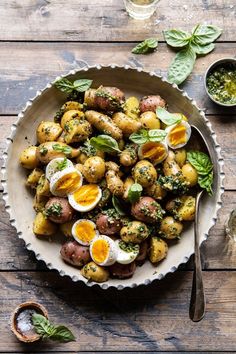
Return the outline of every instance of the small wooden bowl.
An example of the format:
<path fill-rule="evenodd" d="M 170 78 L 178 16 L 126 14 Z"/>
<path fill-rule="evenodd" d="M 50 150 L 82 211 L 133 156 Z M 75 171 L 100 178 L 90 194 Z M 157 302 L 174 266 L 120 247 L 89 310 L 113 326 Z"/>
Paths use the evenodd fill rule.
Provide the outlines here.
<path fill-rule="evenodd" d="M 44 306 L 35 302 L 29 301 L 24 303 L 23 303 L 16 307 L 12 314 L 11 319 L 11 329 L 12 331 L 18 339 L 19 340 L 23 342 L 28 343 L 34 342 L 39 340 L 41 337 L 39 334 L 29 335 L 30 336 L 24 335 L 17 330 L 17 318 L 18 316 L 23 310 L 28 309 L 34 309 L 37 313 L 41 314 L 47 318 L 48 318 L 48 313 Z"/>

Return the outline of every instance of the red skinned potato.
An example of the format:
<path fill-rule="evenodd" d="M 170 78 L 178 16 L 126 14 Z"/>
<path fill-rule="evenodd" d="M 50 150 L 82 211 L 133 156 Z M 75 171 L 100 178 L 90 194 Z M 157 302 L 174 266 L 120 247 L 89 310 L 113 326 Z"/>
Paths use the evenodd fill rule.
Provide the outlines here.
<path fill-rule="evenodd" d="M 60 252 L 62 257 L 64 261 L 76 267 L 81 267 L 88 263 L 91 259 L 89 251 L 89 247 L 83 246 L 79 244 L 75 241 L 70 241 L 65 243 L 62 247 Z"/>
<path fill-rule="evenodd" d="M 71 206 L 66 198 L 58 197 L 53 197 L 48 200 L 48 201 L 45 206 L 45 215 L 52 221 L 59 224 L 62 224 L 71 220 L 74 214 L 74 210 Z"/>
<path fill-rule="evenodd" d="M 147 258 L 148 250 L 148 243 L 149 242 L 145 241 L 143 242 L 138 246 L 140 246 L 139 253 L 135 261 L 138 262 L 139 265 L 143 264 L 146 258 Z"/>
<path fill-rule="evenodd" d="M 139 108 L 141 113 L 148 111 L 152 111 L 155 112 L 158 106 L 159 107 L 165 107 L 166 103 L 159 95 L 150 95 L 148 96 L 144 96 L 140 101 Z"/>
<path fill-rule="evenodd" d="M 132 277 L 136 269 L 136 265 L 135 262 L 134 262 L 127 264 L 123 264 L 115 263 L 111 266 L 109 267 L 110 273 L 113 277 L 121 279 L 124 279 Z"/>
<path fill-rule="evenodd" d="M 95 94 L 94 102 L 96 107 L 100 108 L 101 110 L 108 111 L 113 111 L 118 109 L 120 105 L 125 99 L 124 93 L 119 89 L 115 87 L 104 87 L 100 86 L 97 90 Z M 111 100 L 111 95 L 115 99 Z"/>
<path fill-rule="evenodd" d="M 131 213 L 137 220 L 142 221 L 148 223 L 156 223 L 156 222 L 161 220 L 163 217 L 164 212 L 159 203 L 154 199 L 146 196 L 147 197 L 141 197 L 138 202 L 132 205 L 131 212 Z"/>
<path fill-rule="evenodd" d="M 96 219 L 96 224 L 97 228 L 100 233 L 101 234 L 108 235 L 113 235 L 119 233 L 122 227 L 122 223 L 119 216 L 113 209 L 109 209 L 104 213 L 99 214 L 97 220 Z"/>

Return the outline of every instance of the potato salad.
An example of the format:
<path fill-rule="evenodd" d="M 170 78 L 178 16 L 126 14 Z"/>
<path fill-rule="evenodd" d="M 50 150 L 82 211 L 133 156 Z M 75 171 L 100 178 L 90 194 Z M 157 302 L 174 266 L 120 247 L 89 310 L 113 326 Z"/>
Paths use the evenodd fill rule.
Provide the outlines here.
<path fill-rule="evenodd" d="M 65 102 L 51 120 L 40 122 L 36 130 L 36 144 L 25 148 L 20 157 L 20 164 L 29 171 L 26 181 L 26 186 L 34 191 L 33 207 L 36 213 L 33 225 L 33 232 L 37 237 L 48 238 L 52 241 L 60 234 L 64 234 L 64 241 L 61 247 L 60 257 L 66 262 L 80 271 L 83 277 L 95 282 L 106 282 L 110 277 L 123 279 L 132 277 L 137 267 L 141 267 L 145 261 L 151 262 L 154 268 L 168 256 L 168 249 L 174 242 L 181 242 L 181 238 L 186 222 L 193 221 L 195 216 L 195 196 L 198 188 L 204 188 L 211 195 L 213 178 L 212 163 L 205 153 L 188 149 L 191 138 L 191 126 L 186 116 L 181 113 L 169 113 L 165 100 L 157 94 L 141 97 L 126 97 L 120 88 L 104 86 L 92 88 L 92 80 L 80 79 L 72 82 L 65 78 L 55 82 L 55 87 L 65 93 Z"/>

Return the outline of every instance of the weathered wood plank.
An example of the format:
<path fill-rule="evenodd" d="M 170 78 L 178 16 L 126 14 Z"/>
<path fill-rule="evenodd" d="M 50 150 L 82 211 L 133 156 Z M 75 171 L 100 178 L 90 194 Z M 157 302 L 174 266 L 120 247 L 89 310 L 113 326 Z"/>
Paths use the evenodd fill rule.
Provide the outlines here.
<path fill-rule="evenodd" d="M 14 272 L 0 273 L 2 288 L 0 295 L 1 310 L 0 317 L 1 341 L 1 350 L 6 352 L 24 352 L 26 347 L 19 344 L 10 332 L 8 320 L 11 312 L 18 303 L 29 299 L 33 299 L 45 305 L 49 312 L 50 319 L 56 323 L 63 323 L 71 328 L 77 337 L 77 341 L 63 345 L 46 341 L 37 344 L 37 352 L 70 351 L 139 351 L 186 351 L 217 350 L 234 351 L 236 338 L 235 330 L 236 322 L 235 303 L 236 281 L 235 272 L 221 271 L 223 272 L 203 272 L 207 302 L 207 312 L 204 320 L 199 323 L 192 323 L 188 317 L 188 309 L 192 276 L 192 272 L 178 272 L 169 276 L 161 282 L 157 282 L 147 287 L 142 286 L 136 289 L 126 289 L 122 292 L 111 289 L 104 291 L 98 288 L 89 288 L 82 284 L 73 283 L 66 278 L 60 278 L 56 273 Z M 35 345 L 27 345 L 27 351 L 36 351 Z"/>
<path fill-rule="evenodd" d="M 169 28 L 182 28 L 190 31 L 194 25 L 200 21 L 202 22 L 213 23 L 224 29 L 223 34 L 220 40 L 224 40 L 231 41 L 235 40 L 235 32 L 236 28 L 235 17 L 235 5 L 234 1 L 223 2 L 222 0 L 208 1 L 195 0 L 194 2 L 177 0 L 175 1 L 170 0 L 159 2 L 157 11 L 149 20 L 143 21 L 136 21 L 130 18 L 126 12 L 122 1 L 110 0 L 105 2 L 101 0 L 92 3 L 85 0 L 71 0 L 67 7 L 63 0 L 50 1 L 46 0 L 24 0 L 24 2 L 17 0 L 2 0 L 0 4 L 0 40 L 40 40 L 53 41 L 57 40 L 68 41 L 138 41 L 144 38 L 156 36 L 163 41 L 162 31 Z"/>
<path fill-rule="evenodd" d="M 1 74 L 0 83 L 0 114 L 16 114 L 23 108 L 27 100 L 35 95 L 37 90 L 41 89 L 58 75 L 66 73 L 70 70 L 86 66 L 86 62 L 90 65 L 101 64 L 107 65 L 115 62 L 116 64 L 123 65 L 127 64 L 133 67 L 138 67 L 155 72 L 166 77 L 167 69 L 175 53 L 164 44 L 160 44 L 157 52 L 149 55 L 135 55 L 131 53 L 132 43 L 119 44 L 79 43 L 23 43 L 0 43 L 0 70 Z M 182 86 L 188 93 L 192 97 L 197 101 L 198 105 L 208 113 L 236 114 L 236 109 L 226 109 L 212 103 L 206 94 L 204 89 L 203 76 L 205 71 L 211 62 L 223 57 L 229 56 L 234 56 L 236 51 L 236 43 L 218 43 L 214 52 L 205 57 L 199 58 L 196 63 L 193 73 L 189 78 Z M 14 53 L 14 55 L 9 55 L 9 53 Z"/>
<path fill-rule="evenodd" d="M 234 196 L 235 192 L 225 192 L 223 199 L 223 206 L 219 213 L 217 223 L 211 231 L 208 240 L 202 244 L 202 255 L 203 267 L 208 270 L 213 269 L 236 269 L 236 249 L 235 244 L 230 243 L 228 239 L 225 237 L 224 226 L 226 220 L 231 210 L 236 207 L 236 202 Z M 16 234 L 15 229 L 10 226 L 8 214 L 7 215 L 2 199 L 0 205 L 0 230 L 2 247 L 0 249 L 0 270 L 32 270 L 36 269 L 41 270 L 45 270 L 46 268 L 43 262 L 38 262 L 35 258 L 32 252 L 26 251 L 23 240 L 19 240 Z M 192 269 L 192 264 L 190 262 L 180 268 L 182 269 Z"/>

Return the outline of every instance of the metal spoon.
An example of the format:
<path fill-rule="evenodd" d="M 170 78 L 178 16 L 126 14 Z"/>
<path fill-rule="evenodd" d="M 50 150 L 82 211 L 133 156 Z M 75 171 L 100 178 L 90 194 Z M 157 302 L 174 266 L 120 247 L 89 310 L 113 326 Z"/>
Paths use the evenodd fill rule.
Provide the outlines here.
<path fill-rule="evenodd" d="M 199 227 L 199 211 L 200 201 L 203 194 L 204 190 L 202 190 L 197 193 L 196 200 L 196 207 L 194 227 L 194 268 L 192 286 L 191 297 L 189 311 L 189 316 L 192 321 L 197 322 L 203 318 L 205 314 L 205 308 L 206 304 L 202 274 L 201 259 L 199 243 L 200 236 Z M 210 157 L 210 152 L 208 146 L 204 137 L 198 128 L 192 125 L 193 130 L 200 136 L 200 140 L 204 141 L 204 146 Z"/>

